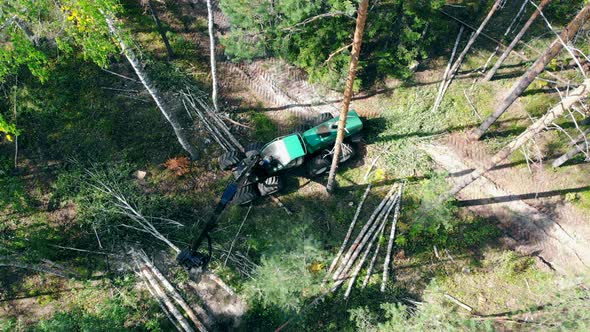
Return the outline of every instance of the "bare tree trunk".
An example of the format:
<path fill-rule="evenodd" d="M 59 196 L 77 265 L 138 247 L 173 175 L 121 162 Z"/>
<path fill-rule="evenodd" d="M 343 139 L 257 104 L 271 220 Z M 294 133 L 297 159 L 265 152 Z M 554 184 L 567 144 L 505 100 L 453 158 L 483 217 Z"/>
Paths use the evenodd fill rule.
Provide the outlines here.
<path fill-rule="evenodd" d="M 152 263 L 149 259 L 145 253 L 141 252 L 138 255 L 143 261 L 145 265 L 154 275 L 176 303 L 183 309 L 190 319 L 195 325 L 199 331 L 204 331 L 208 330 L 205 327 L 197 317 L 195 313 L 178 292 L 172 285 Z M 208 325 L 211 326 L 213 321 L 207 316 L 205 316 Z"/>
<path fill-rule="evenodd" d="M 156 9 L 153 5 L 151 0 L 146 0 L 145 2 L 147 3 L 148 7 L 153 18 L 156 24 L 157 28 L 158 31 L 161 36 L 166 48 L 168 56 L 168 60 L 170 60 L 174 57 L 174 53 L 172 48 L 166 35 L 166 33 L 162 26 L 161 22 L 159 18 L 158 13 Z"/>
<path fill-rule="evenodd" d="M 398 201 L 395 208 L 394 217 L 391 228 L 387 247 L 386 256 L 384 263 L 383 268 L 382 284 L 380 290 L 384 293 L 387 282 L 390 263 L 391 259 L 393 244 L 395 237 L 397 222 L 399 218 L 402 201 L 402 197 L 404 184 L 402 184 L 399 189 L 398 194 Z"/>
<path fill-rule="evenodd" d="M 218 89 L 217 76 L 216 66 L 215 51 L 215 45 L 214 22 L 212 3 L 211 4 L 212 0 L 206 0 L 207 4 L 208 16 L 208 30 L 210 42 L 210 61 L 212 81 L 212 99 L 214 108 L 216 112 L 219 112 L 218 99 L 218 94 L 217 87 Z"/>
<path fill-rule="evenodd" d="M 509 94 L 490 116 L 476 129 L 471 134 L 471 139 L 476 140 L 480 139 L 489 128 L 514 102 L 546 67 L 552 59 L 556 57 L 564 47 L 564 43 L 566 43 L 572 39 L 590 16 L 590 4 L 587 4 L 568 25 L 561 34 L 560 38 L 556 39 L 543 54 L 521 78 L 519 81 L 514 84 Z"/>
<path fill-rule="evenodd" d="M 438 108 L 442 99 L 445 87 L 446 87 L 447 81 L 450 75 L 451 68 L 453 64 L 454 58 L 463 32 L 465 27 L 464 25 L 461 25 L 455 43 L 448 63 L 442 78 L 441 83 L 434 105 L 432 109 L 433 113 Z"/>
<path fill-rule="evenodd" d="M 172 111 L 165 108 L 159 92 L 152 84 L 141 66 L 134 53 L 125 43 L 114 24 L 113 20 L 104 12 L 105 19 L 107 23 L 109 30 L 118 41 L 123 52 L 128 61 L 131 65 L 140 80 L 153 99 L 159 109 L 166 119 L 171 125 L 181 146 L 189 153 L 191 159 L 195 160 L 199 158 L 199 154 L 195 147 L 190 142 L 186 134 L 178 120 Z"/>
<path fill-rule="evenodd" d="M 589 144 L 587 139 L 587 135 L 590 135 L 590 129 L 587 129 L 567 146 L 574 146 L 569 151 L 557 159 L 552 163 L 552 167 L 555 168 L 559 167 L 579 153 L 584 151 L 588 152 Z"/>
<path fill-rule="evenodd" d="M 346 247 L 351 236 L 363 206 L 366 199 L 371 189 L 372 185 L 373 184 L 369 183 L 357 207 L 355 214 L 342 244 L 337 254 L 333 260 L 324 278 L 323 283 L 325 283 L 336 266 Z"/>
<path fill-rule="evenodd" d="M 534 11 L 528 20 L 503 53 L 486 75 L 483 81 L 488 81 L 492 79 L 492 78 L 515 47 L 533 23 L 541 13 L 541 12 L 552 0 L 543 0 L 539 5 L 538 9 Z"/>
<path fill-rule="evenodd" d="M 340 158 L 341 148 L 344 138 L 344 130 L 346 126 L 347 117 L 353 92 L 353 88 L 362 42 L 363 34 L 367 16 L 369 0 L 362 0 L 358 8 L 357 13 L 356 26 L 354 36 L 348 75 L 342 105 L 342 109 L 339 116 L 338 128 L 333 157 L 326 188 L 328 192 L 333 192 L 335 184 L 335 177 L 338 164 Z"/>
<path fill-rule="evenodd" d="M 194 332 L 194 329 L 190 325 L 181 313 L 172 302 L 150 272 L 149 268 L 146 266 L 140 267 L 141 276 L 147 281 L 154 291 L 156 296 L 157 300 L 164 304 L 168 310 L 174 317 L 179 323 L 183 330 L 187 332 Z"/>
<path fill-rule="evenodd" d="M 482 168 L 475 170 L 454 186 L 450 191 L 439 197 L 439 201 L 442 202 L 453 196 L 504 160 L 511 154 L 527 142 L 571 108 L 574 104 L 583 100 L 588 94 L 590 90 L 590 79 L 586 79 L 583 84 L 574 90 L 557 105 L 546 113 L 542 118 L 538 119 L 535 123 L 528 127 L 526 131 L 521 134 L 513 141 L 493 156 Z"/>
<path fill-rule="evenodd" d="M 450 71 L 449 70 L 448 80 L 444 82 L 441 90 L 440 97 L 436 100 L 432 110 L 434 113 L 438 109 L 446 91 L 450 85 L 454 77 L 458 71 L 465 57 L 475 42 L 478 37 L 481 33 L 501 4 L 501 0 L 496 0 L 494 4 L 488 13 L 488 14 L 479 27 L 471 36 L 463 50 L 457 58 Z"/>

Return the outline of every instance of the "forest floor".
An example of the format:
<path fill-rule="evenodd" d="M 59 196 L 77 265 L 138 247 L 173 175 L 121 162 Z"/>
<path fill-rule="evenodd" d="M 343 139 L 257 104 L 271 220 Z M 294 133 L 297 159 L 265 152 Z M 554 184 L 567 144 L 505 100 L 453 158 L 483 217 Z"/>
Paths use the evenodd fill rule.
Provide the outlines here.
<path fill-rule="evenodd" d="M 463 135 L 486 115 L 501 96 L 495 93 L 509 87 L 514 74 L 526 69 L 526 64 L 509 63 L 501 73 L 503 78 L 484 84 L 471 84 L 477 76 L 473 71 L 484 63 L 490 50 L 480 46 L 467 60 L 462 75 L 454 82 L 437 115 L 430 112 L 445 59 L 427 60 L 407 83 L 392 79 L 354 97 L 353 106 L 365 119 L 367 136 L 355 160 L 340 168 L 337 180 L 340 188 L 333 198 L 324 193 L 324 178 L 309 179 L 298 173 L 292 174 L 279 198 L 294 214 L 289 215 L 269 199 L 254 204 L 248 219 L 244 219 L 246 207 L 231 207 L 213 234 L 215 242 L 212 270 L 235 290 L 216 292 L 214 283 L 199 284 L 200 290 L 192 287 L 170 253 L 161 249 L 152 239 L 131 232 L 118 239 L 141 244 L 157 253 L 154 262 L 193 303 L 211 302 L 209 310 L 219 319 L 228 314 L 217 303 L 235 303 L 244 330 L 272 330 L 295 317 L 292 330 L 348 330 L 385 321 L 384 303 L 404 303 L 419 312 L 415 303 L 439 303 L 446 310 L 452 305 L 441 296 L 449 293 L 475 308 L 481 320 L 489 320 L 497 328 L 533 329 L 556 325 L 529 325 L 545 310 L 555 309 L 556 324 L 584 297 L 567 295 L 568 289 L 587 289 L 584 279 L 566 279 L 560 275 L 587 271 L 589 253 L 590 165 L 577 160 L 553 172 L 544 162 L 529 163 L 521 156 L 515 156 L 458 195 L 457 210 L 447 217 L 456 224 L 448 229 L 436 229 L 413 236 L 410 231 L 417 209 L 440 191 L 439 182 L 464 175 L 512 139 L 530 123 L 529 115 L 538 116 L 555 101 L 555 94 L 538 85 L 533 93 L 523 97 L 483 142 L 466 144 Z M 190 172 L 179 176 L 162 164 L 179 153 L 166 122 L 152 108 L 147 94 L 127 96 L 114 92 L 99 99 L 114 113 L 94 112 L 88 123 L 111 117 L 127 126 L 109 128 L 115 143 L 106 143 L 99 130 L 90 141 L 124 153 L 148 174 L 145 180 L 129 179 L 129 170 L 124 167 L 123 178 L 140 187 L 140 203 L 147 204 L 146 213 L 199 225 L 209 213 L 230 174 L 217 171 L 213 155 L 191 164 Z M 233 127 L 244 143 L 272 139 L 319 112 L 339 113 L 340 93 L 308 83 L 305 74 L 276 58 L 243 64 L 220 61 L 221 97 L 230 117 L 254 128 Z M 408 183 L 396 245 L 394 282 L 381 294 L 374 275 L 367 290 L 355 290 L 347 302 L 336 293 L 312 310 L 303 309 L 318 296 L 323 271 L 340 244 L 366 183 L 373 182 L 373 191 L 365 206 L 373 207 L 390 184 L 402 181 Z M 127 295 L 126 290 L 142 288 L 138 283 L 119 276 L 130 269 L 91 257 L 52 248 L 47 255 L 67 265 L 81 264 L 78 272 L 99 279 L 101 269 L 110 273 L 104 288 L 91 289 L 87 283 L 46 276 L 28 277 L 22 270 L 9 276 L 11 288 L 2 298 L 3 313 L 32 324 L 73 303 L 92 308 L 104 298 L 124 294 L 123 301 L 137 303 L 138 319 L 150 319 L 149 295 Z M 67 199 L 64 183 L 70 177 L 71 187 L 80 187 L 88 180 L 66 167 L 62 174 L 37 170 L 36 161 L 28 163 L 21 161 L 26 192 L 37 199 L 39 214 L 28 214 L 22 218 L 27 226 L 50 219 L 58 231 L 41 228 L 24 243 L 38 245 L 38 238 L 65 236 L 64 243 L 97 249 L 92 232 L 79 243 L 67 237 L 89 214 L 87 201 L 100 200 L 100 195 Z M 173 64 L 196 80 L 207 82 L 208 43 L 205 5 L 192 6 L 193 1 L 177 1 L 161 12 L 178 56 Z M 151 18 L 144 13 L 141 21 L 130 24 L 144 49 L 162 63 L 167 56 L 159 37 L 153 30 Z M 186 243 L 189 231 L 165 228 L 171 239 L 180 246 Z M 564 147 L 548 144 L 549 138 L 538 140 L 541 152 L 551 157 Z M 127 89 L 127 81 L 104 75 L 122 85 L 108 85 L 98 71 L 93 75 L 101 85 Z M 124 65 L 115 65 L 109 69 L 134 78 L 132 71 Z M 228 28 L 227 21 L 217 11 L 216 24 L 221 31 Z M 137 122 L 145 125 L 145 132 L 134 136 Z M 126 5 L 142 16 L 135 0 Z M 431 313 L 424 315 L 450 317 L 448 311 Z M 104 238 L 112 229 L 107 227 L 97 229 Z M 547 131 L 543 136 L 558 138 L 557 131 Z M 376 164 L 371 175 L 364 177 L 374 160 Z M 72 127 L 81 133 L 88 129 L 77 124 Z M 254 268 L 241 266 L 244 261 L 251 262 Z M 218 152 L 215 148 L 205 147 L 206 152 Z M 473 108 L 464 96 L 470 94 Z M 437 169 L 446 171 L 440 179 Z M 148 208 L 151 199 L 157 208 Z"/>

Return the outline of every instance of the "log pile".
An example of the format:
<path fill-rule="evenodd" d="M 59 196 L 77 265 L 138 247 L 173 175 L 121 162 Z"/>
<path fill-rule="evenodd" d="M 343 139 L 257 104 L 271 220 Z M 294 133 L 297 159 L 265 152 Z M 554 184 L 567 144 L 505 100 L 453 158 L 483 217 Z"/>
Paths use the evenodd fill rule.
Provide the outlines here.
<path fill-rule="evenodd" d="M 377 261 L 381 247 L 381 243 L 378 239 L 383 238 L 384 235 L 389 234 L 383 268 L 381 291 L 385 291 L 391 262 L 391 257 L 396 226 L 400 211 L 403 185 L 393 185 L 384 198 L 370 216 L 367 221 L 359 231 L 352 243 L 348 245 L 364 202 L 372 186 L 369 185 L 363 196 L 341 247 L 333 261 L 324 280 L 326 282 L 331 279 L 331 292 L 336 291 L 342 284 L 349 281 L 343 298 L 348 298 L 357 279 L 369 255 L 373 253 L 362 284 L 362 289 L 367 286 L 372 273 Z M 385 233 L 391 211 L 395 211 L 388 233 Z"/>
<path fill-rule="evenodd" d="M 141 277 L 150 293 L 157 301 L 168 318 L 177 329 L 179 331 L 191 332 L 194 331 L 208 331 L 206 326 L 213 327 L 213 321 L 203 308 L 193 303 L 190 307 L 175 288 L 155 266 L 143 251 L 132 249 L 131 256 L 138 270 L 137 274 Z"/>
<path fill-rule="evenodd" d="M 244 148 L 231 132 L 226 124 L 222 120 L 221 114 L 217 112 L 209 105 L 207 103 L 201 93 L 187 87 L 188 88 L 180 92 L 182 102 L 185 109 L 192 120 L 200 122 L 203 127 L 220 147 L 226 151 L 240 151 L 244 152 Z"/>

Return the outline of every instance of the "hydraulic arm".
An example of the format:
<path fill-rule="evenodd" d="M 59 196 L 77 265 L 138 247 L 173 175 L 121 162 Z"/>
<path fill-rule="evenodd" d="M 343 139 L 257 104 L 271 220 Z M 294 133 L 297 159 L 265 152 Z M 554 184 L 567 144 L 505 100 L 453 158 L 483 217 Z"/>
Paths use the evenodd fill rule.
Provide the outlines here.
<path fill-rule="evenodd" d="M 211 259 L 212 251 L 212 246 L 211 239 L 209 232 L 214 229 L 217 225 L 221 215 L 227 206 L 230 204 L 239 188 L 245 183 L 252 172 L 253 168 L 262 162 L 260 155 L 257 154 L 244 159 L 244 164 L 235 180 L 227 186 L 207 223 L 199 235 L 194 237 L 189 246 L 178 254 L 176 259 L 179 264 L 188 270 L 195 268 L 205 268 Z M 198 251 L 206 238 L 207 242 L 207 253 L 205 254 Z"/>

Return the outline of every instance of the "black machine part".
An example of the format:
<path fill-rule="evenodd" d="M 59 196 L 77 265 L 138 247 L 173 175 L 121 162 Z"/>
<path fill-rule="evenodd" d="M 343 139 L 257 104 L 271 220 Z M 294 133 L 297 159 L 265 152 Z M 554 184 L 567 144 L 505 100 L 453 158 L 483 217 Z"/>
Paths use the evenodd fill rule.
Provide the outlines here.
<path fill-rule="evenodd" d="M 239 188 L 244 185 L 254 167 L 263 162 L 259 154 L 248 156 L 244 161 L 246 165 L 236 179 L 227 186 L 207 223 L 204 228 L 198 236 L 194 237 L 190 245 L 179 253 L 176 258 L 177 262 L 182 266 L 189 271 L 194 268 L 205 268 L 211 259 L 212 249 L 212 244 L 209 232 L 216 227 L 222 213 L 234 198 Z M 205 254 L 198 251 L 200 247 L 205 239 L 207 240 L 207 253 Z"/>

